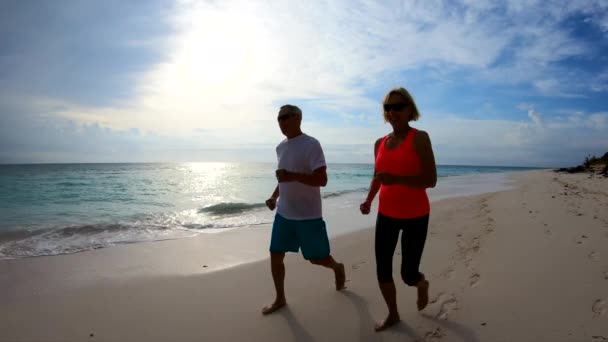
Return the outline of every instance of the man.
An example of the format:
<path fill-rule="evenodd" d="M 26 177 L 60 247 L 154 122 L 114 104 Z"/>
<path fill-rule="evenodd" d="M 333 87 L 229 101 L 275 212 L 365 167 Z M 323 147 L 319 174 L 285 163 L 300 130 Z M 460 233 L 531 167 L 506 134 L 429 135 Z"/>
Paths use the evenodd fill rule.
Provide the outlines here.
<path fill-rule="evenodd" d="M 301 248 L 304 258 L 314 264 L 334 270 L 336 290 L 344 289 L 345 273 L 344 265 L 335 261 L 331 255 L 325 223 L 322 218 L 320 187 L 327 184 L 326 166 L 323 152 L 319 142 L 301 131 L 302 112 L 297 106 L 285 105 L 280 108 L 277 119 L 282 133 L 287 137 L 277 147 L 278 167 L 276 174 L 278 184 L 272 195 L 265 203 L 273 211 L 280 196 L 273 226 L 270 248 L 271 268 L 276 294 L 275 302 L 263 308 L 262 314 L 269 314 L 286 305 L 284 286 L 285 271 L 284 260 L 285 252 L 297 252 Z"/>

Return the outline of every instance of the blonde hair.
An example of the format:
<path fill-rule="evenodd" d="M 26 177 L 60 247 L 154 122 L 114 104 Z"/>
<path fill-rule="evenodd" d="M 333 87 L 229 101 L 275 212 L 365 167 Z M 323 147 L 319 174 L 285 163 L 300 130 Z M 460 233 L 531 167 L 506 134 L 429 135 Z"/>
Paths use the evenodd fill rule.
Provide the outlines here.
<path fill-rule="evenodd" d="M 413 98 L 407 90 L 402 87 L 398 87 L 400 88 L 395 88 L 391 90 L 385 95 L 382 103 L 383 105 L 387 103 L 391 95 L 397 94 L 403 97 L 408 105 L 411 105 L 413 109 L 409 121 L 416 121 L 420 118 L 420 114 Z M 383 110 L 383 117 L 385 122 L 388 122 L 387 113 Z"/>

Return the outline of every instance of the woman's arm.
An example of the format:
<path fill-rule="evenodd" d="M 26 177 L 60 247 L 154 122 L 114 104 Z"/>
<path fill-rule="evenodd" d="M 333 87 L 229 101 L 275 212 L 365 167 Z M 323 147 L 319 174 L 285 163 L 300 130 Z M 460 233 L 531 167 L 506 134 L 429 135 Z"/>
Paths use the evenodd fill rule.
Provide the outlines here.
<path fill-rule="evenodd" d="M 366 199 L 360 206 L 360 211 L 364 214 L 368 214 L 371 209 L 371 204 L 380 188 L 381 184 L 376 178 L 376 170 L 374 166 L 374 173 L 371 180 L 370 184 L 370 188 Z M 374 148 L 374 161 L 375 161 L 382 138 L 379 138 L 376 142 Z"/>

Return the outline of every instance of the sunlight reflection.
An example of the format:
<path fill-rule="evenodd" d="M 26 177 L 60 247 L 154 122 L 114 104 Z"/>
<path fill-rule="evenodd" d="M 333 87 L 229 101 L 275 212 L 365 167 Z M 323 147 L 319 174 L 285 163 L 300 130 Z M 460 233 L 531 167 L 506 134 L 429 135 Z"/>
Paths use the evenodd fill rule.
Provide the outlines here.
<path fill-rule="evenodd" d="M 187 179 L 185 184 L 192 196 L 192 201 L 207 203 L 216 203 L 224 200 L 223 195 L 225 189 L 230 187 L 228 175 L 235 167 L 235 164 L 218 162 L 195 162 L 183 164 L 190 171 L 190 175 Z"/>

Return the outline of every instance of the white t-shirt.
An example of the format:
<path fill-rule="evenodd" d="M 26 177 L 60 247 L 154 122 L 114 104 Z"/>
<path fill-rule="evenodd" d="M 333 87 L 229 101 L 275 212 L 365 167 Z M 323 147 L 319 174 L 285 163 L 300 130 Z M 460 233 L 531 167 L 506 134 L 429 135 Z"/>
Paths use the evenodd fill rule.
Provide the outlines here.
<path fill-rule="evenodd" d="M 322 217 L 322 209 L 320 187 L 307 185 L 299 182 L 294 181 L 279 183 L 279 198 L 277 206 L 277 213 L 286 218 L 294 220 L 315 219 Z M 316 169 L 320 167 L 326 166 L 324 155 L 320 143 L 314 138 L 303 133 L 295 138 L 283 140 L 276 148 L 278 163 L 278 169 L 284 169 L 291 172 L 310 174 Z"/>

